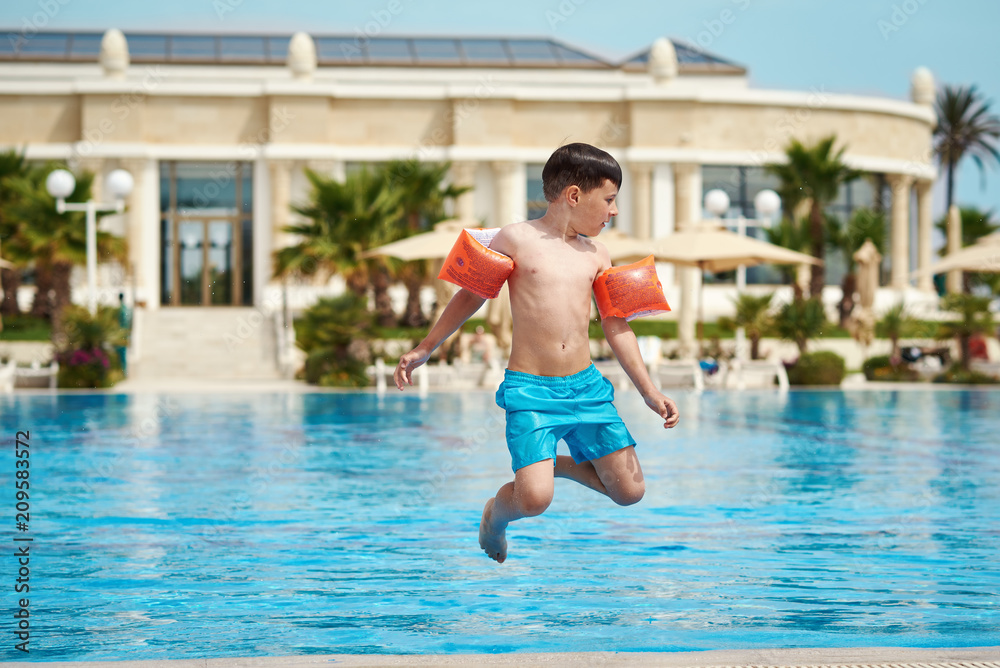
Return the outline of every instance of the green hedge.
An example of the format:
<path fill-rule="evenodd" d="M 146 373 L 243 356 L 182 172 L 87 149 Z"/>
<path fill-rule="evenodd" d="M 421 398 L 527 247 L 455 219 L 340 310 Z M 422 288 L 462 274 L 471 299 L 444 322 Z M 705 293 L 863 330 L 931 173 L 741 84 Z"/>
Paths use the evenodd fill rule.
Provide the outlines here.
<path fill-rule="evenodd" d="M 835 353 L 828 351 L 819 351 L 803 354 L 798 360 L 788 371 L 789 383 L 795 385 L 839 385 L 844 378 L 846 372 L 844 359 Z"/>
<path fill-rule="evenodd" d="M 862 366 L 862 371 L 868 381 L 916 381 L 920 379 L 919 374 L 906 363 L 901 363 L 895 366 L 892 365 L 890 355 L 879 355 L 866 359 Z"/>
<path fill-rule="evenodd" d="M 975 371 L 963 369 L 960 363 L 956 363 L 950 367 L 947 371 L 938 375 L 933 378 L 933 383 L 979 384 L 996 384 L 1000 383 L 1000 379 Z"/>

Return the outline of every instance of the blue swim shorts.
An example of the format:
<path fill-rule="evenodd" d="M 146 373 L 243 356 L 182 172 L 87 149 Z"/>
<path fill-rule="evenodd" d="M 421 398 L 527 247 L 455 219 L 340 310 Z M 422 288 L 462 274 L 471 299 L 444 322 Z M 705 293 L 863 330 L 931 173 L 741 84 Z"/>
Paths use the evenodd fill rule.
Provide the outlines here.
<path fill-rule="evenodd" d="M 583 371 L 564 377 L 538 376 L 506 369 L 505 377 L 496 394 L 497 405 L 506 411 L 506 437 L 514 472 L 527 465 L 550 458 L 555 462 L 557 442 L 561 439 L 566 442 L 574 461 L 580 463 L 596 459 L 636 443 L 613 406 L 614 386 L 592 365 Z"/>

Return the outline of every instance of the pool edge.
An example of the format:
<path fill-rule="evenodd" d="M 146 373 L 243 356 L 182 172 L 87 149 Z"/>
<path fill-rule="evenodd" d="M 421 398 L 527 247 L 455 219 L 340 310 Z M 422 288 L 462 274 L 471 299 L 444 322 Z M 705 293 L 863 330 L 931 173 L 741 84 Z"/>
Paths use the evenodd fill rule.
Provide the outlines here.
<path fill-rule="evenodd" d="M 419 655 L 319 655 L 272 657 L 239 657 L 199 659 L 118 661 L 18 662 L 9 665 L 34 665 L 52 668 L 188 668 L 236 668 L 307 667 L 331 665 L 359 668 L 382 666 L 570 666 L 629 666 L 675 668 L 805 667 L 830 666 L 857 668 L 908 668 L 917 665 L 921 668 L 1000 668 L 1000 646 L 963 648 L 904 648 L 882 647 L 721 650 L 664 653 L 654 652 L 602 652 Z"/>

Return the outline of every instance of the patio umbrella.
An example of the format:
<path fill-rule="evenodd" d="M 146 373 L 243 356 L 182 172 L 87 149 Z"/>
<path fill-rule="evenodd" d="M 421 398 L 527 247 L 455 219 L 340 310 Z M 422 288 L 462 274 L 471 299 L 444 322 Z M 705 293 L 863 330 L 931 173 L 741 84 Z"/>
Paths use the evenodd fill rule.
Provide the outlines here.
<path fill-rule="evenodd" d="M 647 257 L 650 253 L 650 241 L 642 241 L 614 229 L 609 229 L 602 232 L 595 239 L 604 245 L 609 252 L 612 262 L 626 262 L 638 260 Z"/>
<path fill-rule="evenodd" d="M 943 257 L 941 260 L 927 268 L 913 272 L 912 277 L 937 274 L 955 270 L 971 272 L 1000 273 L 1000 233 L 996 233 L 981 238 L 975 243 Z"/>
<path fill-rule="evenodd" d="M 395 257 L 405 261 L 428 259 L 442 259 L 446 258 L 463 228 L 483 227 L 479 221 L 471 220 L 464 221 L 453 219 L 437 223 L 432 231 L 419 234 L 368 250 L 361 254 L 363 258 L 378 256 Z"/>
<path fill-rule="evenodd" d="M 755 266 L 761 264 L 822 264 L 817 258 L 760 240 L 734 233 L 716 225 L 704 223 L 655 241 L 649 246 L 656 260 L 716 272 L 728 271 L 741 266 Z M 703 283 L 698 298 L 698 321 L 699 339 L 701 339 L 702 323 Z"/>
<path fill-rule="evenodd" d="M 432 270 L 434 277 L 440 272 L 442 262 L 448 255 L 455 243 L 462 229 L 482 227 L 482 223 L 475 220 L 463 220 L 453 219 L 437 223 L 432 231 L 416 235 L 363 252 L 362 257 L 383 256 L 395 257 L 406 261 L 426 259 L 436 261 Z M 502 349 L 509 348 L 510 332 L 512 325 L 509 299 L 506 284 L 498 298 L 490 301 L 487 310 L 487 323 Z M 435 322 L 439 319 L 454 291 L 451 284 L 442 280 L 435 280 L 434 284 L 437 300 L 437 306 L 434 316 Z M 450 345 L 452 337 L 443 344 Z"/>

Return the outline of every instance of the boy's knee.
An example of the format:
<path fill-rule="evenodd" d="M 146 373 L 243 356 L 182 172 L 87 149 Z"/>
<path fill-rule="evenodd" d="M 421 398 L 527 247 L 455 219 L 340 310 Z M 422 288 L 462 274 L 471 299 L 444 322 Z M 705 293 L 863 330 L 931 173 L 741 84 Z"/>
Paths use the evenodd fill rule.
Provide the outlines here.
<path fill-rule="evenodd" d="M 523 515 L 527 517 L 536 516 L 542 514 L 549 506 L 553 498 L 553 490 L 549 489 L 535 489 L 523 492 L 520 496 L 520 509 Z"/>
<path fill-rule="evenodd" d="M 645 490 L 644 481 L 640 481 L 631 485 L 615 490 L 615 492 L 611 497 L 616 504 L 623 506 L 627 506 L 636 504 L 643 498 Z"/>

